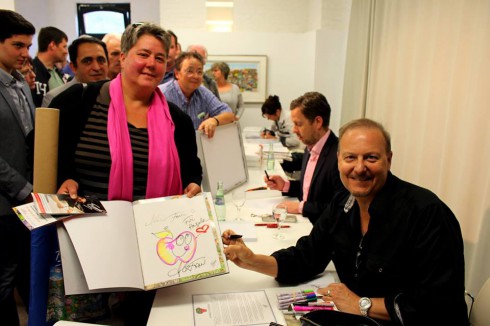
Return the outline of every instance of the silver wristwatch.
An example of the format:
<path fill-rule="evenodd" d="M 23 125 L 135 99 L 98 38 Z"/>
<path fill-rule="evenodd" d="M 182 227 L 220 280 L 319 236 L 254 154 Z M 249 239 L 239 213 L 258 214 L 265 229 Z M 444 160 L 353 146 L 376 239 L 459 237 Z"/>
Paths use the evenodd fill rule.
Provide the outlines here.
<path fill-rule="evenodd" d="M 361 299 L 360 297 L 359 303 L 360 311 L 363 316 L 367 316 L 370 308 L 371 308 L 372 304 L 371 298 L 363 297 Z"/>

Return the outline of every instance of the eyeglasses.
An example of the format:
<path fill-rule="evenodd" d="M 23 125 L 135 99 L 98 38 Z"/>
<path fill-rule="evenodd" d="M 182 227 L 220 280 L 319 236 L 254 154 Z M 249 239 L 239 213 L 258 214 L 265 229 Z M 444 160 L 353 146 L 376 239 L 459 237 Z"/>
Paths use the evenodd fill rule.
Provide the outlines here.
<path fill-rule="evenodd" d="M 199 77 L 202 77 L 204 73 L 203 70 L 196 70 L 198 71 L 191 69 L 185 69 L 183 72 L 189 77 L 195 74 Z"/>

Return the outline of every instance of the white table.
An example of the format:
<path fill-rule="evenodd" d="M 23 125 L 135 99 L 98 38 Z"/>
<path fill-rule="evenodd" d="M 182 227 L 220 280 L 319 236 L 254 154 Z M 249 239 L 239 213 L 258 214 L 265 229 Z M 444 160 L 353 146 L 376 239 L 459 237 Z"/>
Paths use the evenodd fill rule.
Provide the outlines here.
<path fill-rule="evenodd" d="M 272 277 L 240 268 L 229 261 L 230 273 L 225 275 L 160 289 L 157 292 L 149 318 L 148 325 L 193 325 L 192 295 L 199 294 L 238 292 L 276 288 L 280 286 Z M 282 230 L 286 237 L 283 241 L 271 238 L 278 229 L 262 227 L 257 227 L 257 241 L 246 243 L 255 253 L 270 254 L 276 250 L 295 245 L 297 238 L 309 234 L 312 226 L 308 219 L 298 215 L 298 222 L 287 224 L 291 227 Z M 264 212 L 271 211 L 273 201 L 279 202 L 283 200 L 297 200 L 293 198 L 282 197 L 280 192 L 268 190 L 262 193 L 258 191 L 249 193 L 241 215 L 245 221 L 260 222 L 260 218 L 250 216 L 250 212 L 257 212 L 259 206 L 265 206 Z M 264 174 L 263 170 L 259 168 L 250 168 L 249 173 L 249 182 L 241 187 L 246 189 L 264 186 L 263 178 Z M 236 210 L 231 201 L 231 193 L 224 196 L 227 203 L 227 220 L 235 220 Z M 272 173 L 283 175 L 280 164 L 276 164 L 276 170 Z M 281 321 L 282 316 L 276 308 L 276 318 Z M 259 199 L 251 199 L 256 196 L 263 197 L 269 195 L 274 197 Z M 332 270 L 329 266 L 328 270 Z"/>
<path fill-rule="evenodd" d="M 192 298 L 192 294 L 203 294 L 233 292 L 260 290 L 279 287 L 279 285 L 272 277 L 242 269 L 229 262 L 230 273 L 228 274 L 207 279 L 166 288 L 158 289 L 149 319 L 148 325 L 193 325 Z M 270 254 L 276 250 L 294 245 L 298 237 L 309 233 L 312 225 L 308 222 L 299 222 L 294 224 L 289 229 L 283 229 L 286 239 L 282 240 L 276 240 L 271 237 L 278 229 L 270 229 L 263 227 L 257 227 L 258 237 L 258 241 L 246 243 L 248 246 L 257 253 Z"/>

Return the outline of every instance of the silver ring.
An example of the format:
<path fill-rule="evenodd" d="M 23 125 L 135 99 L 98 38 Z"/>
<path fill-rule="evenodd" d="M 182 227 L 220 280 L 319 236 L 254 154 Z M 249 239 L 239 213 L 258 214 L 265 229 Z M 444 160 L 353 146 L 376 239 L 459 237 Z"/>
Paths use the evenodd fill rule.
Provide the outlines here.
<path fill-rule="evenodd" d="M 328 289 L 326 295 L 327 297 L 331 297 L 331 291 L 332 290 Z"/>

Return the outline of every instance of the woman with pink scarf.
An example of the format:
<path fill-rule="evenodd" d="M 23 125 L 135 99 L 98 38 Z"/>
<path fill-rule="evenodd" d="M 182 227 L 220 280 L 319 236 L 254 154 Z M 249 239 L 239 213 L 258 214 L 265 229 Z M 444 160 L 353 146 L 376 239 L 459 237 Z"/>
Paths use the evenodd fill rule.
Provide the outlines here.
<path fill-rule="evenodd" d="M 198 158 L 194 127 L 190 118 L 172 103 L 168 103 L 165 97 L 157 87 L 165 72 L 170 40 L 169 34 L 158 26 L 148 23 L 128 25 L 121 39 L 121 72 L 114 80 L 86 85 L 79 84 L 70 88 L 53 99 L 51 107 L 60 108 L 60 140 L 58 181 L 60 185 L 58 193 L 68 193 L 73 196 L 82 195 L 94 195 L 103 200 L 133 200 L 184 194 L 191 197 L 201 191 L 202 169 Z M 129 293 L 128 297 L 125 321 L 126 325 L 144 325 L 149 314 L 155 291 Z"/>

